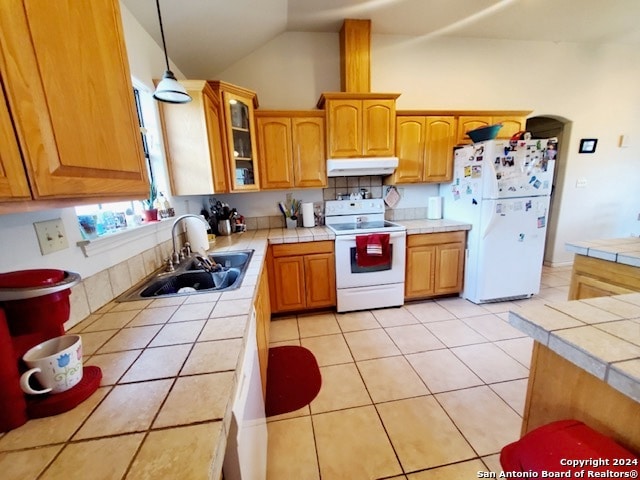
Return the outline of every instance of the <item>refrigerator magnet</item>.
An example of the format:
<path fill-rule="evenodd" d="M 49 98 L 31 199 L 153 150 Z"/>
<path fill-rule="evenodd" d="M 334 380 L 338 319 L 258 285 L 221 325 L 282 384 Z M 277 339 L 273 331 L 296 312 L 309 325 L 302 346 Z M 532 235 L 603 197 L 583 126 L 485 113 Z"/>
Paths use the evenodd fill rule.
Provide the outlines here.
<path fill-rule="evenodd" d="M 532 202 L 530 200 L 525 203 L 525 210 L 528 211 L 532 208 Z"/>
<path fill-rule="evenodd" d="M 525 238 L 525 234 L 521 233 L 520 233 L 518 237 L 518 242 L 523 242 Z"/>
<path fill-rule="evenodd" d="M 472 167 L 471 176 L 473 178 L 480 178 L 482 174 L 482 167 L 479 165 Z"/>
<path fill-rule="evenodd" d="M 540 217 L 538 217 L 537 222 L 538 229 L 539 228 L 544 228 L 546 224 L 546 217 L 544 216 Z"/>
<path fill-rule="evenodd" d="M 472 175 L 472 167 L 470 166 L 465 166 L 464 169 L 464 176 L 467 177 L 471 177 Z"/>

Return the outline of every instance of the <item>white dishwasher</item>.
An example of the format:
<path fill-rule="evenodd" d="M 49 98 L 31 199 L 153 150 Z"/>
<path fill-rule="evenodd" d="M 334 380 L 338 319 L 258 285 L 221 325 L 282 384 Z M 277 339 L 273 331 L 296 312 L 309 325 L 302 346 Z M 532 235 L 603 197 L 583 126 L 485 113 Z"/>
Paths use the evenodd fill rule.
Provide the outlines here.
<path fill-rule="evenodd" d="M 239 377 L 237 390 L 232 411 L 232 417 L 223 467 L 224 476 L 225 480 L 266 480 L 267 446 L 267 430 L 256 338 L 256 309 L 252 309 L 243 362 Z"/>

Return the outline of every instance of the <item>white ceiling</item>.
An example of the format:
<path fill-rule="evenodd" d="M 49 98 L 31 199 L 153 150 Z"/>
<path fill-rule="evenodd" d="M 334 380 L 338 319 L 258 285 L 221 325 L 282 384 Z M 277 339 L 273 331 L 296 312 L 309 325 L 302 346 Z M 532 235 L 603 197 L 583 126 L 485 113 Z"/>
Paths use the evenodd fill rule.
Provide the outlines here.
<path fill-rule="evenodd" d="M 441 36 L 536 41 L 640 44 L 640 0 L 185 0 L 160 0 L 166 42 L 170 58 L 188 78 L 212 78 L 238 60 L 285 31 L 338 32 L 345 18 L 372 19 L 372 33 L 429 37 Z M 162 46 L 155 0 L 121 0 L 148 33 Z"/>

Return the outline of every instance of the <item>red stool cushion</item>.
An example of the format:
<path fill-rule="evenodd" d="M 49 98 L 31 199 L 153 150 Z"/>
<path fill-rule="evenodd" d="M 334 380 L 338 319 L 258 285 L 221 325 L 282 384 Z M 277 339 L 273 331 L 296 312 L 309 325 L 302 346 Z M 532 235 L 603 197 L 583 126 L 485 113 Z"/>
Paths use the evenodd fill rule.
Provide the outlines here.
<path fill-rule="evenodd" d="M 640 461 L 637 456 L 616 443 L 612 439 L 597 432 L 583 423 L 575 420 L 563 420 L 548 424 L 533 430 L 525 435 L 519 440 L 503 447 L 499 460 L 504 471 L 527 472 L 575 472 L 579 471 L 605 472 L 638 472 Z M 587 461 L 580 465 L 579 460 Z"/>

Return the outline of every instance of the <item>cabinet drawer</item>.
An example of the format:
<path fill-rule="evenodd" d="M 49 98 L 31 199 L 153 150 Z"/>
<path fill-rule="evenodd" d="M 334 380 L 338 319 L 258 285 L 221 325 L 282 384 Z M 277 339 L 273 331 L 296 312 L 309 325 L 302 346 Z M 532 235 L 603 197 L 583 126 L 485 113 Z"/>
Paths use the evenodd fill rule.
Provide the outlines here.
<path fill-rule="evenodd" d="M 294 256 L 321 253 L 334 253 L 334 241 L 319 241 L 317 242 L 306 242 L 291 244 L 279 244 L 271 246 L 273 257 Z"/>
<path fill-rule="evenodd" d="M 466 231 L 460 231 L 428 234 L 408 235 L 407 238 L 407 247 L 419 246 L 434 245 L 446 243 L 461 242 L 465 242 Z"/>

